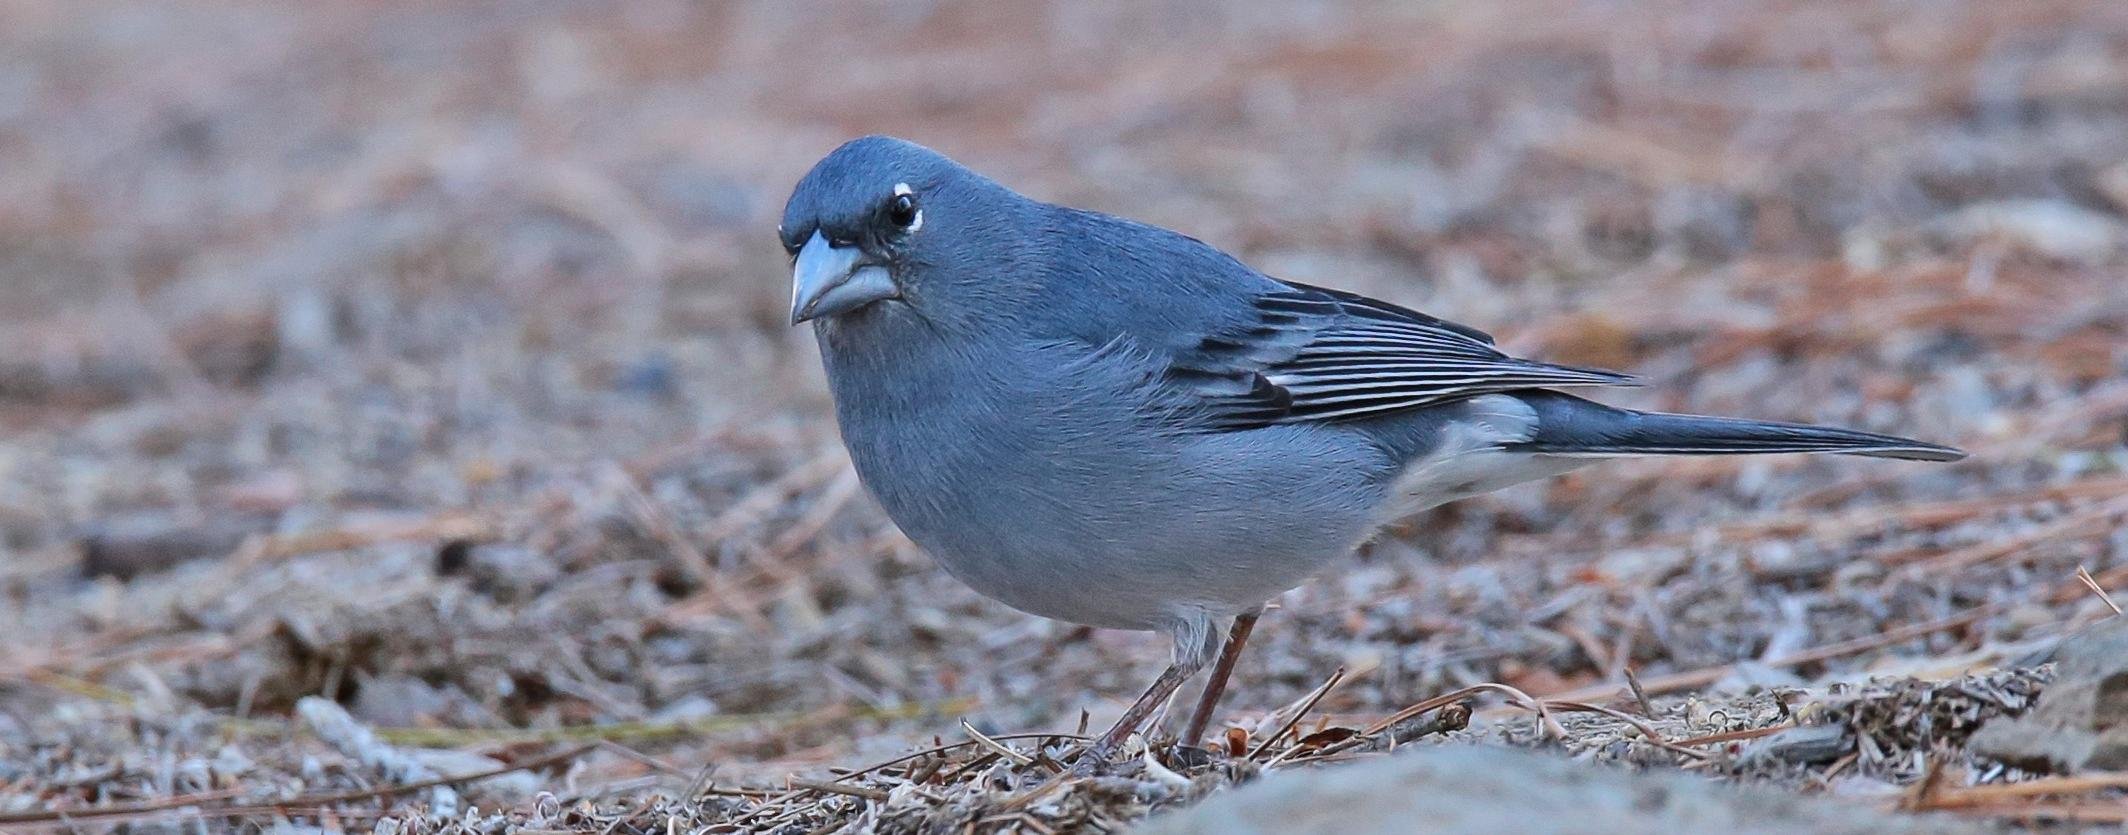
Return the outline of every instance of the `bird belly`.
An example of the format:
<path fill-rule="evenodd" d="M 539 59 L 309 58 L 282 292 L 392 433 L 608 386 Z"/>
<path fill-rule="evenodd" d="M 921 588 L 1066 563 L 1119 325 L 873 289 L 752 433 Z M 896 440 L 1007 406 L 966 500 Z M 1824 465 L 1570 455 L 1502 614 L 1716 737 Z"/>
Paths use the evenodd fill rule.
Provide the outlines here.
<path fill-rule="evenodd" d="M 1173 631 L 1177 623 L 1230 615 L 1257 605 L 1300 583 L 1371 533 L 1379 481 L 1368 477 L 1356 443 L 1328 450 L 1143 434 L 1121 429 L 1106 433 L 1026 437 L 1007 445 L 986 444 L 980 431 L 964 433 L 964 446 L 948 453 L 934 447 L 923 463 L 893 466 L 892 484 L 874 486 L 874 493 L 896 524 L 955 577 L 988 597 L 1034 615 L 1105 628 Z M 855 443 L 851 449 L 869 485 L 885 464 Z M 1304 435 L 1284 428 L 1271 434 Z"/>
<path fill-rule="evenodd" d="M 836 397 L 844 438 L 862 479 L 895 523 L 954 576 L 985 595 L 1025 612 L 1075 623 L 1112 628 L 1172 630 L 1177 622 L 1231 614 L 1256 606 L 1298 583 L 1372 532 L 1374 510 L 1393 463 L 1357 434 L 1317 427 L 1285 426 L 1219 433 L 1180 431 L 1151 402 L 1144 359 L 1128 351 L 1104 350 L 1048 361 L 1023 360 L 1010 351 L 988 353 L 980 367 L 955 373 L 952 395 L 901 400 L 905 408 L 880 409 L 891 393 L 922 388 L 900 367 L 901 382 L 887 391 L 858 391 L 857 386 L 884 385 L 880 378 L 844 378 Z"/>

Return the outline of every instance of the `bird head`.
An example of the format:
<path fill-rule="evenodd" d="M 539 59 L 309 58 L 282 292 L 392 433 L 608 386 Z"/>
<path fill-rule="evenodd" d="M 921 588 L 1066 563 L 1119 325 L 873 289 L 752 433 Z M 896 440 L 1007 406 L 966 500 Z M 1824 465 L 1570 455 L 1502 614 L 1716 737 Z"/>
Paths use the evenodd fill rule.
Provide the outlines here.
<path fill-rule="evenodd" d="M 1003 189 L 940 154 L 917 144 L 884 136 L 870 136 L 846 142 L 815 165 L 796 186 L 784 210 L 779 236 L 793 263 L 792 324 L 845 316 L 886 303 L 909 304 L 924 292 L 928 267 L 956 260 L 952 255 L 967 252 L 980 221 L 971 223 L 971 218 L 996 217 Z"/>

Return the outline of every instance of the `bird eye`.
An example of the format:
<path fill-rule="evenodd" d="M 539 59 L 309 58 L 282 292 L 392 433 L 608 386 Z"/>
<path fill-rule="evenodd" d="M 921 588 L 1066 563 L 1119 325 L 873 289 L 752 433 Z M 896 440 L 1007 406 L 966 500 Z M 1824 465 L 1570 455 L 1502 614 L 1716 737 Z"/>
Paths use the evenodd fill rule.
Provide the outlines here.
<path fill-rule="evenodd" d="M 919 214 L 913 195 L 904 193 L 895 195 L 888 204 L 886 213 L 888 220 L 896 226 L 902 228 L 910 228 L 918 222 Z"/>

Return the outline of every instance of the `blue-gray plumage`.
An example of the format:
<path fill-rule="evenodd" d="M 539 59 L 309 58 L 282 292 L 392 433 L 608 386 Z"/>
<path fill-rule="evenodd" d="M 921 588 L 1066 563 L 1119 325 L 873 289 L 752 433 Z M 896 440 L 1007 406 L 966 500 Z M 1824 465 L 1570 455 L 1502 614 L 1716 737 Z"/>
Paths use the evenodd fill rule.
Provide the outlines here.
<path fill-rule="evenodd" d="M 1030 200 L 926 148 L 887 137 L 865 137 L 836 148 L 796 185 L 779 234 L 794 260 L 793 323 L 813 321 L 846 446 L 865 485 L 908 536 L 974 589 L 1029 613 L 1092 626 L 1164 631 L 1175 638 L 1175 664 L 1080 763 L 1098 763 L 1166 696 L 1219 649 L 1218 624 L 1240 619 L 1226 646 L 1231 656 L 1262 604 L 1362 542 L 1384 523 L 1425 507 L 1572 470 L 1599 458 L 1630 455 L 1831 452 L 1934 461 L 1962 457 L 1949 447 L 1847 429 L 1620 410 L 1551 390 L 1631 383 L 1626 375 L 1507 357 L 1485 333 L 1377 300 L 1270 278 L 1194 239 L 1142 223 Z M 1183 741 L 1192 743 L 1224 680 L 1217 672 Z"/>

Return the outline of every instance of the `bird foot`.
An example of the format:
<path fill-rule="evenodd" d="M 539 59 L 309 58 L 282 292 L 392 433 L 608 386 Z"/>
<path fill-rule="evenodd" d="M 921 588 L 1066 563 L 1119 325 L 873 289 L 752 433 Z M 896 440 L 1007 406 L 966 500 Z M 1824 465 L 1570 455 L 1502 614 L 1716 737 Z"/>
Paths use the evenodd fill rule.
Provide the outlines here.
<path fill-rule="evenodd" d="M 1167 749 L 1166 765 L 1179 771 L 1185 771 L 1210 765 L 1213 761 L 1214 755 L 1209 749 L 1178 743 Z"/>
<path fill-rule="evenodd" d="M 1208 765 L 1213 761 L 1214 754 L 1206 749 L 1174 742 L 1162 745 L 1152 751 L 1154 757 L 1169 767 L 1187 770 Z M 1097 743 L 1093 746 L 1082 750 L 1078 757 L 1071 765 L 1068 773 L 1075 778 L 1085 778 L 1100 775 L 1115 765 L 1112 761 L 1119 746 L 1105 746 Z"/>
<path fill-rule="evenodd" d="M 1071 764 L 1069 772 L 1074 778 L 1088 778 L 1107 772 L 1114 763 L 1111 762 L 1121 745 L 1111 743 L 1106 739 L 1102 739 L 1083 749 L 1077 759 Z"/>

